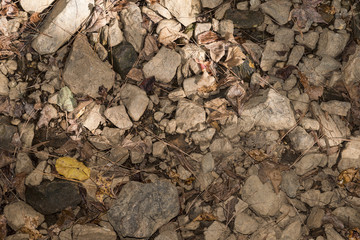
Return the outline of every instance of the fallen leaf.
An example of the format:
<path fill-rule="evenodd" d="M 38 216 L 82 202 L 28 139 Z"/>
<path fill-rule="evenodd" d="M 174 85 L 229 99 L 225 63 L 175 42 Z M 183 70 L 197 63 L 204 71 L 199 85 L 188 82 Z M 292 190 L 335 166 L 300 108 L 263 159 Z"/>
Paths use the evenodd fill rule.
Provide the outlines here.
<path fill-rule="evenodd" d="M 360 240 L 360 229 L 358 228 L 353 228 L 355 229 L 351 229 L 349 232 L 348 240 Z"/>
<path fill-rule="evenodd" d="M 30 17 L 29 22 L 30 20 L 30 23 L 34 24 L 41 21 L 42 20 L 40 16 L 40 13 L 38 12 L 34 12 Z"/>
<path fill-rule="evenodd" d="M 227 91 L 226 96 L 226 98 L 237 110 L 238 115 L 241 115 L 243 109 L 242 108 L 244 104 L 242 101 L 244 98 L 246 94 L 246 93 L 245 89 L 241 86 L 239 82 L 237 81 L 231 85 Z"/>
<path fill-rule="evenodd" d="M 194 217 L 193 222 L 198 221 L 216 221 L 217 219 L 218 218 L 211 213 L 202 213 L 200 214 L 195 218 Z"/>
<path fill-rule="evenodd" d="M 15 3 L 14 3 L 10 0 L 2 0 L 1 3 L 0 12 L 0 16 L 5 16 L 14 18 L 14 17 L 18 16 L 19 9 L 17 7 Z"/>
<path fill-rule="evenodd" d="M 56 162 L 55 166 L 58 173 L 62 175 L 66 178 L 79 180 L 82 181 L 88 179 L 90 176 L 90 169 L 87 167 L 81 162 L 80 162 L 73 158 L 69 157 L 61 157 L 56 160 Z"/>
<path fill-rule="evenodd" d="M 337 179 L 338 184 L 343 187 L 346 184 L 352 182 L 360 182 L 360 176 L 359 169 L 352 168 L 348 168 L 350 169 L 343 170 L 339 175 Z"/>
<path fill-rule="evenodd" d="M 17 193 L 22 200 L 25 200 L 25 180 L 28 174 L 24 172 L 17 174 L 13 180 L 13 186 L 15 189 Z"/>
<path fill-rule="evenodd" d="M 246 60 L 246 56 L 238 45 L 233 47 L 229 47 L 227 57 L 223 64 L 225 66 L 229 68 L 236 67 L 234 66 L 239 66 L 244 63 L 245 58 Z"/>
<path fill-rule="evenodd" d="M 142 70 L 137 68 L 132 68 L 128 73 L 126 77 L 136 81 L 140 82 L 144 80 L 144 76 Z"/>
<path fill-rule="evenodd" d="M 31 240 L 35 240 L 42 239 L 43 237 L 43 235 L 36 229 L 38 225 L 39 218 L 38 216 L 34 217 L 32 217 L 25 215 L 24 218 L 25 225 L 20 229 L 20 232 L 29 234 L 29 239 Z"/>
<path fill-rule="evenodd" d="M 227 117 L 232 116 L 235 114 L 233 111 L 227 109 L 227 107 L 229 104 L 229 103 L 226 99 L 222 98 L 216 98 L 214 99 L 209 101 L 204 104 L 205 108 L 207 108 L 210 112 L 210 114 L 208 116 L 207 122 L 211 122 L 215 120 L 219 120 Z"/>
<path fill-rule="evenodd" d="M 6 223 L 7 223 L 6 219 L 4 215 L 0 215 L 0 239 L 5 239 L 5 238 L 7 235 L 7 228 Z"/>
<path fill-rule="evenodd" d="M 155 55 L 155 53 L 159 51 L 158 45 L 157 41 L 155 37 L 151 35 L 147 35 L 144 42 L 144 46 L 139 55 L 139 58 L 148 61 Z"/>
<path fill-rule="evenodd" d="M 114 198 L 115 196 L 112 191 L 111 186 L 112 182 L 112 178 L 105 178 L 99 175 L 96 179 L 95 181 L 96 187 L 97 185 L 96 197 L 99 202 L 104 203 L 103 201 L 105 197 L 105 196 L 109 196 L 110 198 Z"/>
<path fill-rule="evenodd" d="M 323 87 L 321 86 L 311 86 L 307 77 L 302 72 L 298 71 L 299 77 L 300 77 L 300 81 L 304 88 L 306 93 L 307 93 L 311 101 L 312 100 L 316 100 L 323 95 Z"/>
<path fill-rule="evenodd" d="M 124 139 L 122 143 L 122 146 L 127 149 L 133 151 L 137 151 L 141 152 L 145 154 L 148 154 L 152 152 L 152 150 L 151 146 L 148 145 L 145 141 L 141 140 L 135 142 L 131 140 L 127 139 Z"/>
<path fill-rule="evenodd" d="M 50 104 L 47 104 L 43 109 L 41 112 L 41 115 L 37 124 L 37 127 L 40 128 L 43 126 L 47 127 L 49 123 L 52 119 L 57 118 L 58 116 L 57 110 Z"/>
<path fill-rule="evenodd" d="M 275 76 L 284 80 L 285 80 L 292 74 L 293 70 L 297 69 L 297 67 L 292 65 L 289 65 L 283 68 L 281 68 L 276 71 L 276 75 Z"/>
<path fill-rule="evenodd" d="M 220 39 L 219 35 L 212 31 L 208 31 L 201 33 L 197 36 L 197 40 L 198 44 L 202 45 L 207 44 L 209 44 L 216 41 Z"/>
<path fill-rule="evenodd" d="M 222 41 L 219 41 L 215 42 L 205 45 L 205 46 L 208 50 L 209 48 L 210 54 L 211 59 L 215 62 L 219 62 L 221 58 L 225 55 L 225 43 Z"/>
<path fill-rule="evenodd" d="M 296 22 L 297 24 L 300 28 L 304 28 L 308 20 L 309 21 L 317 23 L 326 23 L 319 13 L 317 12 L 316 7 L 324 0 L 303 0 L 303 4 L 298 8 L 293 9 L 290 13 L 290 18 L 296 18 Z"/>
<path fill-rule="evenodd" d="M 169 27 L 164 27 L 164 29 L 163 27 L 159 33 L 158 40 L 161 44 L 162 44 L 166 46 L 171 44 L 176 40 L 180 38 L 184 38 L 189 40 L 188 34 L 187 36 L 186 34 L 167 28 Z"/>
<path fill-rule="evenodd" d="M 261 162 L 265 160 L 265 159 L 269 159 L 270 158 L 265 152 L 263 149 L 253 149 L 247 152 L 247 153 L 250 157 L 259 162 Z"/>
<path fill-rule="evenodd" d="M 147 78 L 142 81 L 139 87 L 144 90 L 145 90 L 147 94 L 151 94 L 153 90 L 153 87 L 155 83 L 155 77 L 149 77 L 151 78 Z"/>
<path fill-rule="evenodd" d="M 282 177 L 281 172 L 288 169 L 288 167 L 283 165 L 279 164 L 266 160 L 261 162 L 259 172 L 258 174 L 261 181 L 264 183 L 268 180 L 270 180 L 273 186 L 276 193 L 279 193 L 279 187 L 281 183 L 282 179 Z"/>

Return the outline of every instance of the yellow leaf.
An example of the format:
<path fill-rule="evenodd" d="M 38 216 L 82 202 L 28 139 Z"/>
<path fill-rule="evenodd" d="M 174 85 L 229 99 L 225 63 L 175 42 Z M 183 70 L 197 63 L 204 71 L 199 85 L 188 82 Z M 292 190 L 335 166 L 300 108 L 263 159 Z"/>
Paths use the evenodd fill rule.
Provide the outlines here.
<path fill-rule="evenodd" d="M 73 179 L 80 180 L 80 181 L 88 179 L 90 176 L 90 169 L 87 167 L 82 163 L 73 158 L 69 157 L 62 157 L 58 159 L 57 160 L 55 165 L 57 172 L 67 178 Z"/>

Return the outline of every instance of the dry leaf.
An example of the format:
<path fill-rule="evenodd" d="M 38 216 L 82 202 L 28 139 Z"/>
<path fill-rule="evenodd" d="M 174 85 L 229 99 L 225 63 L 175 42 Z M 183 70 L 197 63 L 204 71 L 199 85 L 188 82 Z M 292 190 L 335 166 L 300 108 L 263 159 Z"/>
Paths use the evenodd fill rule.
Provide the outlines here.
<path fill-rule="evenodd" d="M 115 196 L 112 191 L 111 186 L 113 178 L 105 178 L 99 175 L 100 176 L 97 176 L 95 183 L 97 187 L 96 196 L 97 200 L 102 203 L 104 203 L 103 201 L 105 197 L 105 196 L 109 196 L 110 198 L 114 198 Z"/>
<path fill-rule="evenodd" d="M 285 80 L 292 74 L 293 70 L 297 69 L 297 67 L 292 65 L 289 65 L 283 68 L 281 68 L 276 71 L 276 75 L 275 76 L 280 78 L 284 80 Z"/>
<path fill-rule="evenodd" d="M 247 152 L 247 154 L 253 159 L 260 162 L 264 161 L 264 160 L 269 158 L 269 157 L 265 152 L 264 150 L 260 149 L 254 149 Z"/>
<path fill-rule="evenodd" d="M 299 71 L 298 72 L 300 79 L 300 81 L 304 88 L 306 93 L 307 93 L 311 101 L 312 100 L 316 100 L 323 95 L 323 87 L 321 86 L 311 86 L 308 79 L 304 74 Z"/>
<path fill-rule="evenodd" d="M 226 98 L 232 105 L 233 106 L 237 108 L 237 111 L 238 115 L 241 115 L 243 109 L 242 108 L 244 103 L 242 101 L 244 98 L 246 93 L 245 89 L 241 86 L 239 82 L 236 82 L 230 86 L 226 94 Z"/>
<path fill-rule="evenodd" d="M 288 167 L 283 165 L 282 165 L 269 161 L 266 160 L 261 162 L 259 172 L 258 174 L 260 179 L 263 183 L 267 181 L 268 180 L 270 180 L 273 186 L 276 193 L 279 193 L 279 187 L 281 183 L 282 177 L 281 172 L 288 169 Z"/>
<path fill-rule="evenodd" d="M 221 58 L 225 55 L 225 43 L 222 41 L 218 41 L 216 42 L 215 42 L 205 45 L 206 48 L 209 49 L 210 53 L 210 56 L 214 62 L 219 62 Z"/>
<path fill-rule="evenodd" d="M 15 17 L 18 15 L 19 10 L 16 5 L 15 3 L 14 3 L 10 0 L 3 0 L 1 1 L 0 10 L 0 16 Z"/>
<path fill-rule="evenodd" d="M 202 33 L 201 33 L 197 36 L 197 40 L 198 44 L 202 45 L 205 44 L 209 44 L 218 40 L 219 40 L 219 35 L 212 31 L 207 31 Z"/>
<path fill-rule="evenodd" d="M 29 239 L 32 240 L 37 240 L 42 238 L 44 236 L 36 229 L 38 225 L 38 216 L 36 217 L 24 216 L 25 224 L 20 230 L 20 232 L 27 233 L 29 234 Z"/>
<path fill-rule="evenodd" d="M 8 156 L 4 151 L 0 151 L 0 168 L 1 168 L 10 164 L 16 161 L 17 160 L 13 157 Z"/>
<path fill-rule="evenodd" d="M 246 58 L 246 55 L 244 54 L 239 46 L 235 46 L 233 47 L 229 47 L 227 57 L 223 64 L 225 66 L 229 68 L 236 67 L 234 66 L 239 66 L 243 63 Z"/>
<path fill-rule="evenodd" d="M 317 23 L 326 23 L 321 16 L 317 11 L 316 8 L 323 0 L 303 0 L 303 4 L 298 8 L 293 9 L 290 13 L 290 18 L 296 18 L 296 22 L 297 24 L 300 28 L 304 28 L 308 20 L 309 21 Z"/>
<path fill-rule="evenodd" d="M 47 104 L 43 109 L 41 112 L 41 115 L 37 124 L 37 127 L 40 128 L 43 126 L 47 127 L 49 123 L 52 119 L 57 118 L 58 116 L 57 110 L 50 104 Z"/>
<path fill-rule="evenodd" d="M 233 115 L 235 114 L 233 111 L 229 110 L 227 110 L 227 105 L 228 107 L 229 103 L 226 99 L 222 98 L 218 98 L 214 99 L 205 103 L 204 107 L 210 110 L 210 115 L 209 113 L 207 122 L 211 122 L 215 120 L 219 120 Z"/>
<path fill-rule="evenodd" d="M 141 56 L 138 58 L 148 61 L 155 55 L 155 53 L 159 51 L 158 45 L 157 41 L 155 37 L 151 35 L 147 35 L 144 42 L 144 46 L 139 55 Z"/>
<path fill-rule="evenodd" d="M 80 162 L 73 158 L 69 157 L 61 157 L 56 160 L 56 162 L 55 166 L 58 173 L 62 175 L 66 178 L 79 180 L 82 181 L 88 179 L 90 176 L 90 169 L 87 167 L 81 162 Z"/>
<path fill-rule="evenodd" d="M 169 27 L 163 27 L 159 33 L 158 40 L 161 44 L 162 44 L 166 46 L 171 44 L 172 43 L 176 40 L 180 38 L 184 38 L 189 40 L 188 34 L 187 36 L 186 34 L 167 28 Z"/>
<path fill-rule="evenodd" d="M 337 179 L 338 184 L 343 187 L 346 184 L 352 182 L 360 182 L 360 176 L 359 169 L 352 168 L 348 168 L 350 169 L 343 170 L 339 175 Z"/>
<path fill-rule="evenodd" d="M 41 21 L 42 20 L 40 16 L 40 13 L 38 12 L 34 12 L 30 17 L 29 22 L 30 20 L 30 23 L 34 24 Z"/>
<path fill-rule="evenodd" d="M 194 223 L 196 221 L 216 221 L 217 219 L 218 218 L 211 213 L 202 213 L 200 214 L 195 218 L 193 219 Z"/>
<path fill-rule="evenodd" d="M 140 82 L 144 80 L 144 76 L 142 70 L 137 68 L 132 68 L 128 73 L 126 77 L 136 81 Z"/>
<path fill-rule="evenodd" d="M 359 228 L 355 228 L 349 231 L 349 233 L 348 240 L 360 240 L 360 230 Z"/>
<path fill-rule="evenodd" d="M 124 139 L 122 143 L 122 146 L 127 149 L 132 151 L 136 151 L 140 152 L 144 154 L 148 154 L 152 152 L 152 147 L 148 145 L 145 141 L 141 140 L 134 142 L 133 141 L 128 139 Z"/>
<path fill-rule="evenodd" d="M 0 239 L 5 239 L 5 238 L 7 235 L 7 228 L 6 223 L 7 223 L 6 219 L 4 215 L 0 215 Z"/>

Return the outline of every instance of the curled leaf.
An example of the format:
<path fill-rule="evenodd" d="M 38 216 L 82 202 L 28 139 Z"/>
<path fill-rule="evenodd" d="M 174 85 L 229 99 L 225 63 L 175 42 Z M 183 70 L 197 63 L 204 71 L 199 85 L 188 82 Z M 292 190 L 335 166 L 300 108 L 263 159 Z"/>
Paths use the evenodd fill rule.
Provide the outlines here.
<path fill-rule="evenodd" d="M 58 159 L 57 158 L 55 166 L 57 171 L 57 172 L 65 177 L 70 179 L 74 179 L 82 181 L 88 179 L 90 176 L 90 169 L 87 167 L 81 162 L 80 162 L 73 158 L 69 157 L 62 157 Z"/>
<path fill-rule="evenodd" d="M 229 68 L 237 66 L 240 66 L 244 61 L 246 59 L 246 55 L 244 54 L 239 46 L 234 46 L 236 47 L 229 47 L 228 54 L 226 59 L 224 63 L 225 66 Z"/>

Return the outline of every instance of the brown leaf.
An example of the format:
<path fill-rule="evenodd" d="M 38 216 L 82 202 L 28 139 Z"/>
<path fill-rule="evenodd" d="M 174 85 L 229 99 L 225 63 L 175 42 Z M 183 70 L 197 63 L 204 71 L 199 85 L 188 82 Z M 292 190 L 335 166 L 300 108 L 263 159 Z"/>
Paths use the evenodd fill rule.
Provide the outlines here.
<path fill-rule="evenodd" d="M 72 151 L 76 149 L 79 145 L 79 141 L 75 141 L 70 139 L 71 140 L 69 140 L 59 148 L 54 151 L 56 153 L 62 155 L 67 155 Z"/>
<path fill-rule="evenodd" d="M 297 69 L 298 68 L 292 65 L 289 65 L 283 68 L 281 68 L 276 71 L 276 75 L 275 76 L 280 78 L 284 80 L 285 80 L 292 74 L 293 70 Z"/>
<path fill-rule="evenodd" d="M 6 223 L 7 223 L 6 219 L 4 215 L 0 215 L 0 239 L 5 239 L 5 238 L 7 235 L 7 228 Z"/>
<path fill-rule="evenodd" d="M 250 157 L 259 162 L 261 162 L 265 160 L 270 158 L 265 152 L 264 150 L 260 149 L 254 149 L 247 152 L 247 153 Z"/>
<path fill-rule="evenodd" d="M 188 35 L 185 34 L 174 30 L 172 29 L 167 28 L 169 27 L 164 27 L 164 29 L 163 27 L 159 33 L 158 40 L 161 44 L 162 44 L 166 46 L 171 44 L 172 43 L 176 40 L 180 38 L 182 38 L 189 39 Z"/>
<path fill-rule="evenodd" d="M 29 238 L 31 240 L 37 240 L 42 238 L 44 236 L 36 229 L 38 224 L 38 216 L 36 217 L 24 216 L 25 224 L 20 230 L 20 232 L 27 233 L 30 235 Z"/>
<path fill-rule="evenodd" d="M 30 18 L 29 20 L 31 24 L 34 24 L 41 21 L 42 20 L 40 16 L 40 13 L 38 12 L 34 12 L 30 17 Z"/>
<path fill-rule="evenodd" d="M 227 105 L 228 107 L 229 103 L 226 99 L 222 98 L 216 98 L 205 103 L 205 108 L 209 109 L 210 113 L 208 116 L 208 122 L 211 122 L 215 120 L 219 120 L 233 115 L 235 114 L 233 111 L 229 110 L 227 110 Z"/>
<path fill-rule="evenodd" d="M 24 172 L 17 174 L 13 180 L 13 186 L 16 190 L 16 191 L 21 199 L 25 200 L 25 179 L 27 176 L 28 175 Z"/>
<path fill-rule="evenodd" d="M 237 112 L 240 116 L 242 112 L 242 108 L 244 103 L 242 101 L 244 98 L 246 93 L 245 89 L 241 86 L 239 82 L 238 81 L 234 83 L 230 86 L 226 94 L 226 97 L 227 99 L 232 105 L 233 106 L 237 108 Z"/>
<path fill-rule="evenodd" d="M 216 221 L 217 219 L 218 218 L 211 213 L 202 213 L 200 214 L 195 218 L 193 219 L 194 223 L 196 221 Z"/>
<path fill-rule="evenodd" d="M 343 170 L 339 175 L 337 179 L 338 184 L 341 186 L 343 186 L 348 183 L 353 182 L 360 182 L 360 176 L 359 169 L 353 168 L 348 168 L 350 169 Z"/>
<path fill-rule="evenodd" d="M 142 70 L 137 68 L 132 68 L 128 73 L 126 77 L 136 81 L 140 82 L 144 80 L 144 76 Z"/>
<path fill-rule="evenodd" d="M 43 126 L 48 127 L 49 122 L 53 119 L 58 117 L 58 115 L 57 111 L 51 104 L 47 104 L 43 109 L 41 112 L 41 115 L 37 124 L 37 127 L 40 128 Z"/>
<path fill-rule="evenodd" d="M 323 87 L 321 86 L 311 86 L 307 77 L 302 72 L 298 71 L 299 77 L 300 77 L 300 81 L 304 88 L 306 93 L 307 93 L 311 101 L 312 100 L 316 100 L 323 95 Z"/>
<path fill-rule="evenodd" d="M 288 169 L 288 167 L 283 165 L 282 165 L 269 161 L 266 160 L 261 162 L 259 172 L 259 177 L 262 181 L 263 182 L 267 182 L 265 181 L 270 180 L 273 186 L 276 193 L 279 193 L 279 187 L 281 183 L 282 177 L 281 172 Z"/>
<path fill-rule="evenodd" d="M 159 51 L 158 45 L 157 41 L 155 37 L 151 35 L 147 35 L 144 42 L 144 46 L 140 53 L 140 59 L 145 59 L 143 60 L 149 61 L 155 54 L 155 53 Z"/>
<path fill-rule="evenodd" d="M 290 18 L 296 18 L 296 22 L 297 24 L 300 28 L 304 28 L 308 20 L 309 21 L 317 23 L 326 23 L 319 13 L 318 13 L 316 9 L 317 5 L 321 3 L 324 0 L 303 0 L 303 4 L 298 8 L 294 9 L 290 12 Z"/>
<path fill-rule="evenodd" d="M 227 57 L 223 64 L 227 67 L 230 68 L 241 65 L 244 61 L 246 57 L 246 55 L 244 54 L 239 46 L 235 46 L 233 47 L 229 47 Z"/>
<path fill-rule="evenodd" d="M 210 56 L 214 62 L 219 62 L 221 58 L 225 55 L 225 43 L 222 41 L 219 41 L 215 42 L 205 45 L 206 48 L 210 50 Z"/>
<path fill-rule="evenodd" d="M 124 139 L 122 143 L 122 146 L 127 149 L 130 150 L 142 152 L 142 153 L 147 154 L 151 153 L 152 149 L 145 141 L 141 140 L 135 142 L 131 140 L 127 139 Z"/>
<path fill-rule="evenodd" d="M 100 175 L 98 176 L 97 177 L 95 183 L 97 186 L 96 197 L 99 202 L 103 203 L 105 197 L 108 196 L 111 198 L 114 198 L 115 196 L 113 193 L 111 188 L 112 178 L 105 178 Z"/>
<path fill-rule="evenodd" d="M 12 3 L 12 1 L 7 0 L 3 0 L 2 2 L 1 0 L 0 16 L 14 17 L 18 16 L 19 9 L 17 8 L 16 4 Z"/>
<path fill-rule="evenodd" d="M 212 31 L 208 31 L 206 32 L 201 33 L 197 36 L 197 40 L 198 44 L 202 45 L 205 44 L 209 44 L 218 40 L 219 40 L 219 35 Z"/>

